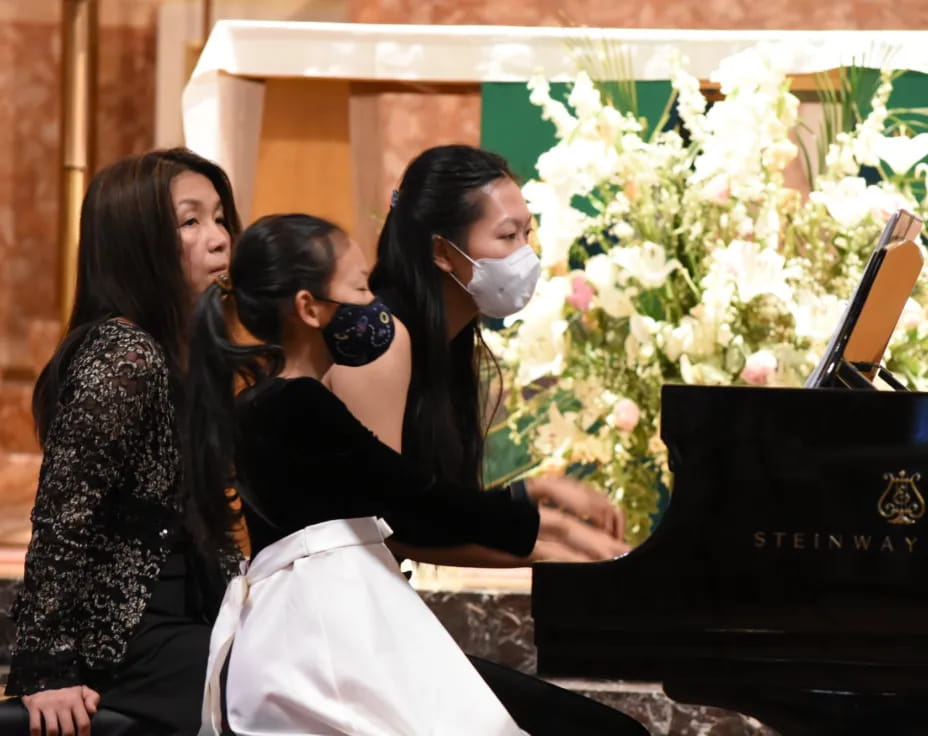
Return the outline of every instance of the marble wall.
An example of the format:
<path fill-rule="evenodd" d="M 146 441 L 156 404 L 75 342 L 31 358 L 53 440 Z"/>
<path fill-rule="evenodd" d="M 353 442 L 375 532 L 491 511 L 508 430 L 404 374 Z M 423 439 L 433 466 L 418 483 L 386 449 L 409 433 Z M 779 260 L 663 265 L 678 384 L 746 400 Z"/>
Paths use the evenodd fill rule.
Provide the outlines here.
<path fill-rule="evenodd" d="M 29 410 L 32 382 L 53 349 L 59 335 L 58 308 L 57 254 L 60 106 L 61 0 L 0 0 L 0 115 L 0 546 L 20 543 L 28 538 L 28 515 L 37 476 L 39 459 Z M 98 94 L 94 117 L 99 132 L 96 161 L 98 167 L 151 146 L 153 140 L 156 12 L 160 0 L 99 0 L 100 21 Z"/>
<path fill-rule="evenodd" d="M 928 6 L 920 0 L 899 0 L 893 4 L 873 0 L 823 0 L 814 4 L 801 0 L 786 0 L 776 3 L 759 3 L 753 0 L 705 0 L 697 3 L 690 0 L 642 0 L 632 3 L 613 0 L 530 0 L 509 3 L 487 0 L 348 0 L 352 19 L 358 22 L 444 24 L 547 25 L 604 26 L 638 28 L 751 29 L 923 29 L 928 21 Z"/>

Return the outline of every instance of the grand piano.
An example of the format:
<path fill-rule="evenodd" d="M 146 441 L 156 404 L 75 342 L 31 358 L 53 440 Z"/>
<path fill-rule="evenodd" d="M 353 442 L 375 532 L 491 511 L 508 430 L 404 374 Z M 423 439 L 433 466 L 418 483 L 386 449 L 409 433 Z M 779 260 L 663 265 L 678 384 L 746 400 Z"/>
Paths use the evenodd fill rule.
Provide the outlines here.
<path fill-rule="evenodd" d="M 928 733 L 928 394 L 907 392 L 878 364 L 921 265 L 920 249 L 912 247 L 922 222 L 901 212 L 886 229 L 824 357 L 804 389 L 667 385 L 662 392 L 662 432 L 674 478 L 671 502 L 650 538 L 623 557 L 602 563 L 543 563 L 534 565 L 532 602 L 539 675 L 662 682 L 666 694 L 677 701 L 721 706 L 753 715 L 783 735 L 828 734 L 906 735 Z"/>

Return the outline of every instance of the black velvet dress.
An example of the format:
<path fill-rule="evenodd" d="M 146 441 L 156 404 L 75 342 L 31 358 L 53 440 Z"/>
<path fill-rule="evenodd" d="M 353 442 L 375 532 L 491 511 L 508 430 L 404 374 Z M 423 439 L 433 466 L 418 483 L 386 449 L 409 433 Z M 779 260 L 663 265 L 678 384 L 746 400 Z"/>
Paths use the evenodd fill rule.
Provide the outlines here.
<path fill-rule="evenodd" d="M 439 480 L 382 443 L 352 415 L 342 401 L 313 378 L 275 379 L 245 392 L 238 400 L 236 415 L 237 446 L 235 461 L 254 557 L 267 546 L 304 527 L 329 520 L 376 516 L 385 517 L 399 540 L 422 546 L 479 543 L 519 555 L 528 554 L 534 546 L 540 517 L 533 501 L 507 487 L 490 491 Z"/>

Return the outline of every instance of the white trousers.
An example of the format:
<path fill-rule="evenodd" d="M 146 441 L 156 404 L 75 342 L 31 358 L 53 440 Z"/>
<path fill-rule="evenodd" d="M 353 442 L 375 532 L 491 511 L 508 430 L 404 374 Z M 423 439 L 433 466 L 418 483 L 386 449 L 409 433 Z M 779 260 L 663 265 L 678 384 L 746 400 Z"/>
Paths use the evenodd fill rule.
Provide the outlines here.
<path fill-rule="evenodd" d="M 307 527 L 260 551 L 244 574 L 231 580 L 212 634 L 200 736 L 219 734 L 221 725 L 219 674 L 228 655 L 229 663 L 226 694 L 229 726 L 239 736 L 268 736 L 272 734 L 379 736 L 506 736 L 524 734 L 436 618 L 405 579 L 382 540 L 391 533 L 383 521 L 368 517 L 325 522 Z"/>

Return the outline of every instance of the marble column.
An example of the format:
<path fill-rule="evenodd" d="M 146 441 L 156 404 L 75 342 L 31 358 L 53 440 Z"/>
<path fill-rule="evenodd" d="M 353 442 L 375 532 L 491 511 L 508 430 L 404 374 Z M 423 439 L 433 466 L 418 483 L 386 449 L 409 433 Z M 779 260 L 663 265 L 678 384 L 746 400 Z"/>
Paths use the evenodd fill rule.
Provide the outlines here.
<path fill-rule="evenodd" d="M 57 299 L 58 258 L 57 254 L 60 58 L 61 49 L 60 0 L 0 0 L 0 125 L 0 546 L 21 544 L 28 540 L 28 518 L 38 473 L 39 458 L 30 412 L 31 392 L 35 378 L 54 348 L 60 333 Z M 156 10 L 161 0 L 100 0 L 99 92 L 94 115 L 98 127 L 97 168 L 121 157 L 150 148 L 153 140 L 156 21 Z"/>

